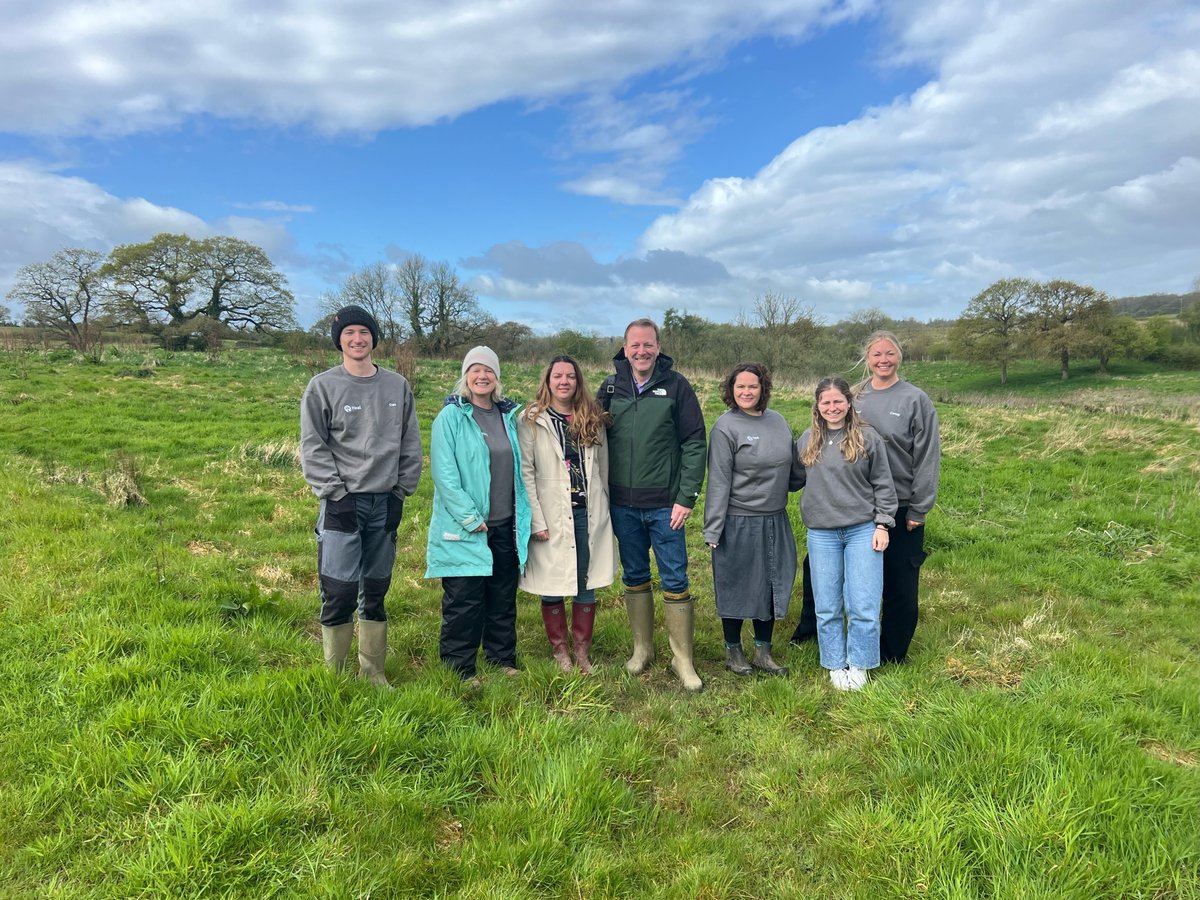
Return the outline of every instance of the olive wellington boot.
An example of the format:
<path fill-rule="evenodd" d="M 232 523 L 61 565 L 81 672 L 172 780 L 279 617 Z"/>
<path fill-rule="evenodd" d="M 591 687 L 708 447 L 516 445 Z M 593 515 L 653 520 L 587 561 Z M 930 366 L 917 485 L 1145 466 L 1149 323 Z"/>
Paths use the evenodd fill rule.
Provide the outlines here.
<path fill-rule="evenodd" d="M 345 668 L 350 647 L 353 637 L 354 626 L 352 622 L 341 625 L 331 626 L 322 626 L 322 640 L 324 659 L 327 666 L 336 673 L 342 673 Z"/>
<path fill-rule="evenodd" d="M 648 582 L 640 585 L 625 587 L 625 603 L 634 645 L 632 655 L 625 665 L 626 671 L 632 675 L 640 675 L 653 663 L 655 656 L 653 636 L 654 620 L 652 585 Z"/>
<path fill-rule="evenodd" d="M 666 622 L 672 654 L 670 666 L 687 691 L 697 692 L 703 689 L 703 682 L 695 671 L 693 663 L 694 617 L 694 602 L 688 593 L 677 594 L 664 591 L 664 617 Z"/>
<path fill-rule="evenodd" d="M 390 687 L 384 671 L 387 648 L 387 622 L 359 619 L 359 677 L 364 679 L 377 686 Z"/>

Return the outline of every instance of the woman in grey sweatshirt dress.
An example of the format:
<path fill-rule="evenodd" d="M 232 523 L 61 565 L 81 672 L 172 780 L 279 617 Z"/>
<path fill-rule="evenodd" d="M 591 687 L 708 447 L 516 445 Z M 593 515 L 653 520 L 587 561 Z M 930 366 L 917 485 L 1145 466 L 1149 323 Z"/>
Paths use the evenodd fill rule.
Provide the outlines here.
<path fill-rule="evenodd" d="M 756 670 L 773 675 L 787 675 L 787 668 L 778 665 L 770 655 L 774 623 L 786 615 L 795 578 L 797 555 L 794 534 L 786 511 L 788 492 L 799 488 L 803 474 L 794 451 L 791 429 L 782 416 L 768 408 L 772 382 L 766 367 L 756 363 L 741 363 L 722 382 L 722 399 L 729 409 L 715 422 L 709 438 L 708 470 L 703 529 L 704 540 L 711 549 L 717 611 L 723 622 L 727 668 L 741 676 Z M 748 663 L 741 646 L 741 631 L 745 619 L 753 620 L 755 654 Z"/>

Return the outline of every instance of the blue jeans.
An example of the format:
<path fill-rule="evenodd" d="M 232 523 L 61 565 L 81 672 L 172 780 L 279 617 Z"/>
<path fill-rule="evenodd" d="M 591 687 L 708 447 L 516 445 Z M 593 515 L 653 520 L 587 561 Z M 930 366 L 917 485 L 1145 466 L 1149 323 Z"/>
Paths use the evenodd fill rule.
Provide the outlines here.
<path fill-rule="evenodd" d="M 577 573 L 577 589 L 573 599 L 575 603 L 584 604 L 595 603 L 595 590 L 587 587 L 590 554 L 587 507 L 576 507 L 572 509 Z M 544 604 L 555 604 L 564 602 L 564 596 L 543 595 L 541 599 Z"/>
<path fill-rule="evenodd" d="M 870 521 L 858 525 L 836 529 L 808 529 L 807 545 L 813 584 L 821 665 L 830 670 L 842 669 L 848 665 L 866 669 L 877 668 L 880 662 L 880 614 L 883 576 L 883 554 L 871 549 L 875 523 Z"/>
<path fill-rule="evenodd" d="M 612 504 L 610 514 L 614 533 L 617 539 L 622 569 L 622 581 L 627 587 L 648 583 L 651 578 L 649 554 L 652 547 L 658 568 L 662 590 L 682 594 L 688 591 L 686 535 L 684 529 L 675 530 L 670 527 L 671 507 L 642 509 Z"/>

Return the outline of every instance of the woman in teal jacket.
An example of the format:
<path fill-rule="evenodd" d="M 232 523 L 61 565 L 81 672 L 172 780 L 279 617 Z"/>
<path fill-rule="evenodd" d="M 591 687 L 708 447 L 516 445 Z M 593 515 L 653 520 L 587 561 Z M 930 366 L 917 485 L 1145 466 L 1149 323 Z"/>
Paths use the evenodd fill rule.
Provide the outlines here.
<path fill-rule="evenodd" d="M 516 593 L 519 574 L 525 564 L 532 515 L 521 473 L 521 458 L 517 435 L 517 404 L 501 395 L 499 357 L 488 347 L 475 347 L 463 358 L 462 376 L 432 425 L 431 460 L 434 494 L 427 547 L 427 578 L 442 578 L 443 589 L 440 655 L 443 663 L 467 680 L 475 675 L 477 651 L 482 644 L 485 660 L 509 674 L 516 674 Z"/>

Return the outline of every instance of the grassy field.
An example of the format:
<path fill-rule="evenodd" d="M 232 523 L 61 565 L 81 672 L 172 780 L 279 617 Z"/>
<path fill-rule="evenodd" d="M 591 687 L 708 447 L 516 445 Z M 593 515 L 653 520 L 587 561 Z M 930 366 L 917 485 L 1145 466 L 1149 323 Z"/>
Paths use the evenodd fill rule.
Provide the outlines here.
<path fill-rule="evenodd" d="M 329 675 L 320 664 L 312 529 L 317 507 L 297 469 L 298 399 L 310 371 L 279 352 L 231 352 L 219 357 L 110 349 L 98 365 L 64 352 L 0 354 L 0 609 L 0 895 L 7 897 L 690 897 L 1200 898 L 1200 374 L 1118 366 L 1103 380 L 1084 367 L 1065 385 L 1052 365 L 1015 366 L 1007 388 L 992 373 L 953 364 L 912 365 L 905 373 L 938 400 L 945 449 L 942 494 L 930 521 L 921 624 L 909 664 L 884 670 L 861 695 L 831 692 L 813 648 L 776 647 L 790 679 L 737 679 L 727 672 L 699 530 L 689 534 L 698 607 L 697 666 L 708 689 L 685 696 L 668 673 L 664 632 L 654 673 L 631 679 L 621 670 L 629 637 L 618 590 L 602 591 L 592 679 L 561 676 L 549 658 L 534 597 L 520 597 L 519 642 L 525 673 L 515 680 L 484 669 L 482 689 L 470 691 L 438 665 L 439 586 L 421 579 L 431 490 L 427 475 L 406 512 L 389 609 L 391 693 Z M 422 363 L 420 409 L 425 434 L 458 367 Z M 804 386 L 779 390 L 776 406 L 799 430 L 810 416 Z M 513 368 L 503 379 L 510 395 L 528 398 L 537 372 Z M 697 380 L 710 424 L 720 410 L 715 383 Z"/>

